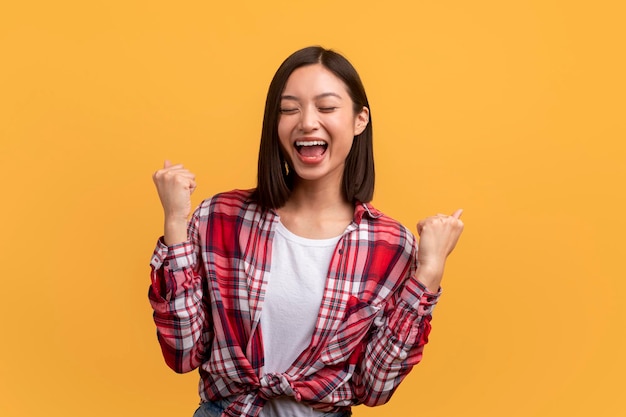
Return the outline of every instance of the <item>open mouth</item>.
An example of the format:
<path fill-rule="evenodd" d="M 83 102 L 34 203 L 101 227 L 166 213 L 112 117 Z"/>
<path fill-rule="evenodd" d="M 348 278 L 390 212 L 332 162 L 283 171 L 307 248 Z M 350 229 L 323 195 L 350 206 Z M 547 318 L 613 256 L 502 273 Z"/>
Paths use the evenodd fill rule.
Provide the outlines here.
<path fill-rule="evenodd" d="M 299 154 L 304 157 L 317 157 L 321 156 L 327 151 L 328 145 L 325 141 L 319 140 L 313 141 L 296 141 L 295 144 L 296 149 Z"/>

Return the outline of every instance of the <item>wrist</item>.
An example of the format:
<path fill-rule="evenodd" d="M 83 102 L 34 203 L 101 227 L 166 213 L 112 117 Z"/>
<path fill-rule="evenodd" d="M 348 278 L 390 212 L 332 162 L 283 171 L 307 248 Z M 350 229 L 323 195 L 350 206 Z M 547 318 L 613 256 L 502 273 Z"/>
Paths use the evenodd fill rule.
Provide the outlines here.
<path fill-rule="evenodd" d="M 418 264 L 418 266 L 415 274 L 415 278 L 425 286 L 426 286 L 428 290 L 434 293 L 438 292 L 440 287 L 443 276 L 444 266 L 443 264 L 439 265 L 425 264 Z"/>
<path fill-rule="evenodd" d="M 166 219 L 164 225 L 164 243 L 169 246 L 176 244 L 185 242 L 187 239 L 187 220 L 178 218 L 174 219 Z"/>

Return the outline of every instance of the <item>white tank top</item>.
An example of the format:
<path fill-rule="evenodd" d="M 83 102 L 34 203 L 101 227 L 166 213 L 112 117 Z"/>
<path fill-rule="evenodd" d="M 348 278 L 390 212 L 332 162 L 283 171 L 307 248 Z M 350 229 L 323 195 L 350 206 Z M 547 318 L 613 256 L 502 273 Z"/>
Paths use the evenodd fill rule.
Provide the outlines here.
<path fill-rule="evenodd" d="M 264 373 L 283 373 L 292 365 L 300 354 L 310 343 L 317 319 L 326 282 L 330 262 L 336 246 L 341 236 L 328 239 L 308 239 L 295 235 L 279 222 L 273 241 L 271 265 L 261 316 L 261 327 L 263 335 L 265 359 Z M 297 402 L 292 397 L 282 397 L 268 401 L 261 414 L 262 417 L 311 417 L 323 414 Z"/>

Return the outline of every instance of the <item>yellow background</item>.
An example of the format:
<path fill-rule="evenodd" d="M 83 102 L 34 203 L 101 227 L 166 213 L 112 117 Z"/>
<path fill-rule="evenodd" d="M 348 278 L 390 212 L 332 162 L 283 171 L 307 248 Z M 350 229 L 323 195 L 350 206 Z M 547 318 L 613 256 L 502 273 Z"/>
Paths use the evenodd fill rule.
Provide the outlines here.
<path fill-rule="evenodd" d="M 162 214 L 150 176 L 166 157 L 192 168 L 200 181 L 194 202 L 222 190 L 253 187 L 264 96 L 273 73 L 289 52 L 314 43 L 342 51 L 360 71 L 372 104 L 378 177 L 375 205 L 412 228 L 420 217 L 464 207 L 466 230 L 448 266 L 443 299 L 436 311 L 431 339 L 423 359 L 386 407 L 355 409 L 355 416 L 625 416 L 626 336 L 624 245 L 626 159 L 624 29 L 624 6 L 622 1 L 367 1 L 265 2 L 77 1 L 5 1 L 0 8 L 0 292 L 0 414 L 4 416 L 191 416 L 197 404 L 197 373 L 178 375 L 168 369 L 161 358 L 147 298 L 149 257 L 161 230 Z"/>

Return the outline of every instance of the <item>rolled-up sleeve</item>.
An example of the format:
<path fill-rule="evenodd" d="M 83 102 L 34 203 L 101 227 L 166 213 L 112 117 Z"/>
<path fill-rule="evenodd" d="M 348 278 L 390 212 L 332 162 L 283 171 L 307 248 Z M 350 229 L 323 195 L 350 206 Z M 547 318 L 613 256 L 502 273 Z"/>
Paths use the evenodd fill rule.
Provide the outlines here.
<path fill-rule="evenodd" d="M 212 334 L 207 312 L 203 305 L 203 268 L 199 261 L 198 226 L 198 217 L 194 215 L 188 229 L 189 241 L 171 246 L 165 245 L 162 237 L 158 240 L 151 259 L 151 283 L 149 291 L 149 300 L 154 311 L 153 318 L 156 325 L 158 338 L 165 361 L 175 372 L 188 372 L 198 367 L 202 362 L 207 342 Z"/>

